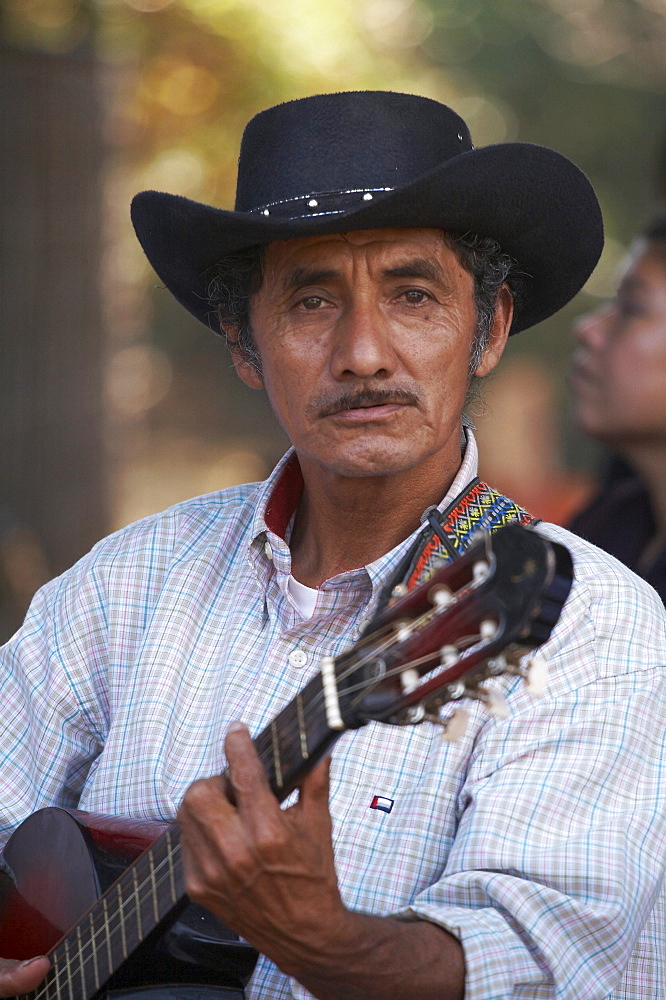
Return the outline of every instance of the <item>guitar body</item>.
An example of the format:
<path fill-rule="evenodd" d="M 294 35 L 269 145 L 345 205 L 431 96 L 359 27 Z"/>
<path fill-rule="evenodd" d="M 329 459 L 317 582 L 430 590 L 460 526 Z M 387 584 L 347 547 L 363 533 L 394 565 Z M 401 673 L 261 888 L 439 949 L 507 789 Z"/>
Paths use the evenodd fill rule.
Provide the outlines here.
<path fill-rule="evenodd" d="M 22 960 L 50 952 L 69 929 L 75 926 L 119 876 L 166 830 L 167 824 L 104 816 L 72 810 L 45 808 L 28 817 L 9 840 L 3 856 L 14 877 L 0 875 L 0 956 Z M 255 965 L 257 953 L 202 908 L 185 901 L 179 912 L 162 921 L 123 965 L 109 983 L 109 996 L 121 1000 L 158 998 L 178 1000 L 243 1000 L 243 989 Z"/>

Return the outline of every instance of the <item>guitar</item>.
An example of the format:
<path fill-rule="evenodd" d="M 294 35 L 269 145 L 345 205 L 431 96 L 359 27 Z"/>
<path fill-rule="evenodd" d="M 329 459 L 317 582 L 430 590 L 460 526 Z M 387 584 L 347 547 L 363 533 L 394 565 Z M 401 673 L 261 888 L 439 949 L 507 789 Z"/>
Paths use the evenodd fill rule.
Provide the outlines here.
<path fill-rule="evenodd" d="M 493 713 L 502 713 L 502 704 L 488 678 L 508 674 L 524 674 L 536 694 L 542 681 L 538 657 L 526 669 L 525 656 L 549 638 L 568 595 L 573 574 L 569 551 L 527 528 L 513 523 L 479 539 L 463 554 L 407 594 L 398 586 L 389 602 L 368 625 L 357 644 L 338 658 L 323 657 L 320 671 L 253 741 L 275 796 L 282 802 L 344 731 L 375 721 L 393 725 L 440 724 L 446 738 L 454 738 L 465 713 L 460 707 L 446 720 L 441 711 L 450 702 L 479 697 Z M 138 996 L 193 996 L 186 985 L 171 993 L 164 983 L 216 984 L 218 997 L 243 997 L 242 988 L 253 968 L 256 953 L 185 896 L 178 826 L 99 816 L 69 809 L 47 808 L 34 813 L 13 833 L 4 854 L 14 878 L 0 883 L 0 955 L 13 959 L 48 953 L 53 965 L 44 983 L 29 995 L 34 1000 L 88 1000 L 106 988 L 119 997 Z"/>

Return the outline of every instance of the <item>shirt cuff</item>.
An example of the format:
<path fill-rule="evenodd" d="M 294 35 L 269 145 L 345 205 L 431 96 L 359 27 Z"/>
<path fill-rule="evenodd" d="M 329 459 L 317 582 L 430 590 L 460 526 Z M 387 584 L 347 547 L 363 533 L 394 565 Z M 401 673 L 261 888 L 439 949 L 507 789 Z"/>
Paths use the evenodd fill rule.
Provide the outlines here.
<path fill-rule="evenodd" d="M 538 964 L 519 936 L 514 932 L 498 910 L 491 907 L 472 909 L 459 906 L 449 906 L 417 901 L 411 906 L 390 915 L 394 918 L 408 920 L 419 919 L 428 921 L 441 927 L 459 940 L 463 948 L 465 961 L 465 1000 L 505 1000 L 509 997 L 522 996 L 533 998 L 549 996 L 552 979 L 548 972 Z"/>

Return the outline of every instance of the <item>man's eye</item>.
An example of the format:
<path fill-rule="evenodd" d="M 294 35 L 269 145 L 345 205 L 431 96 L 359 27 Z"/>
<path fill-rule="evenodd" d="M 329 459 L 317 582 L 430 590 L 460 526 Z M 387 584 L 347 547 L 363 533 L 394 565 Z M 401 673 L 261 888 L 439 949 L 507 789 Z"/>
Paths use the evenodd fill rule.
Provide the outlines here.
<path fill-rule="evenodd" d="M 301 303 L 303 307 L 307 310 L 314 310 L 318 309 L 321 305 L 323 301 L 321 297 L 317 296 L 308 296 L 307 298 L 303 299 Z"/>
<path fill-rule="evenodd" d="M 427 295 L 424 291 L 417 289 L 411 289 L 404 293 L 405 300 L 410 304 L 418 305 L 427 299 Z"/>

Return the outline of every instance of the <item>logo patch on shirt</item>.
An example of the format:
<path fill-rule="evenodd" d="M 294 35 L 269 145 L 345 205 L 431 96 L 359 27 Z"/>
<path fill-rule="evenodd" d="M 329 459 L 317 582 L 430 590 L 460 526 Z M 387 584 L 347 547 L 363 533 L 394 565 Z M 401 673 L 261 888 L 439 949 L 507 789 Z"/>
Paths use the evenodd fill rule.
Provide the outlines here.
<path fill-rule="evenodd" d="M 383 796 L 375 795 L 372 800 L 370 807 L 372 809 L 377 809 L 389 813 L 391 812 L 394 804 L 394 800 Z"/>

